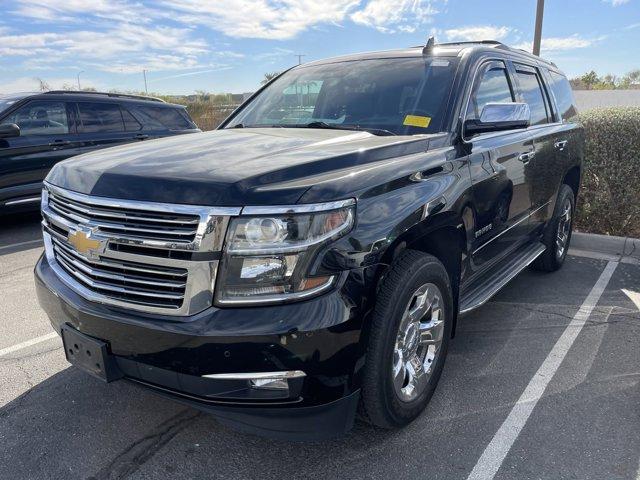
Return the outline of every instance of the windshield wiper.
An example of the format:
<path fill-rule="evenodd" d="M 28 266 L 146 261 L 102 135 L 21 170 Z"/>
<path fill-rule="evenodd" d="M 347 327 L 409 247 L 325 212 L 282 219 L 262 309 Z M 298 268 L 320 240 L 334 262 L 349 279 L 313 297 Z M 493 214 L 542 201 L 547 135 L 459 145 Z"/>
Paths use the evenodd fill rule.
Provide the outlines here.
<path fill-rule="evenodd" d="M 360 131 L 364 131 L 380 136 L 384 136 L 395 135 L 397 134 L 389 130 L 384 129 L 367 127 L 363 127 L 358 125 L 352 125 L 330 124 L 323 121 L 315 121 L 300 126 L 306 128 L 317 128 L 326 129 L 345 130 Z"/>

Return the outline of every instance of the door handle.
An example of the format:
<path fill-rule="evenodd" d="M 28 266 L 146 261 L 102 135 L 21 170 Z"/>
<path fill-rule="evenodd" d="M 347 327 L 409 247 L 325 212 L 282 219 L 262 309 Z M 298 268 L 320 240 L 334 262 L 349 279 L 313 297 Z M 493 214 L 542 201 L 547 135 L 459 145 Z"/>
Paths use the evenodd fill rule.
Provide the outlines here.
<path fill-rule="evenodd" d="M 557 141 L 554 143 L 554 147 L 560 151 L 563 151 L 567 144 L 568 144 L 568 140 L 560 140 L 562 141 Z"/>
<path fill-rule="evenodd" d="M 56 140 L 52 142 L 47 145 L 54 147 L 59 146 L 66 146 L 71 144 L 71 142 L 70 141 L 62 140 Z"/>
<path fill-rule="evenodd" d="M 136 133 L 135 138 L 139 140 L 144 140 L 150 137 L 146 134 L 137 134 Z"/>
<path fill-rule="evenodd" d="M 535 151 L 531 151 L 529 152 L 523 153 L 519 155 L 518 159 L 525 165 L 529 163 L 531 159 L 535 158 Z"/>

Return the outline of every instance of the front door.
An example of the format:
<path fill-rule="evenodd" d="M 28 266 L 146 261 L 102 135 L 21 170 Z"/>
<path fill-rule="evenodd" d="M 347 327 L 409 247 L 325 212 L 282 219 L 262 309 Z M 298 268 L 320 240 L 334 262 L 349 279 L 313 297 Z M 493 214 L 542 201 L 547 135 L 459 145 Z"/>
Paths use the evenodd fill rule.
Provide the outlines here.
<path fill-rule="evenodd" d="M 16 137 L 0 139 L 0 203 L 4 204 L 15 201 L 36 200 L 41 189 L 41 183 L 55 163 L 73 155 L 76 144 L 69 116 L 67 102 L 56 100 L 34 100 L 14 110 L 0 120 L 0 124 L 17 124 L 20 128 L 20 136 Z"/>
<path fill-rule="evenodd" d="M 479 271 L 508 254 L 526 239 L 529 229 L 528 219 L 532 206 L 529 188 L 526 177 L 526 164 L 534 153 L 534 144 L 530 134 L 525 130 L 512 130 L 504 132 L 481 134 L 465 139 L 469 149 L 469 161 L 475 207 L 472 229 L 467 226 L 467 234 L 471 236 L 472 266 L 474 271 Z M 482 108 L 488 103 L 503 103 L 516 101 L 513 78 L 505 62 L 501 60 L 489 60 L 481 65 L 475 78 L 473 87 L 466 110 L 465 119 L 479 118 Z"/>

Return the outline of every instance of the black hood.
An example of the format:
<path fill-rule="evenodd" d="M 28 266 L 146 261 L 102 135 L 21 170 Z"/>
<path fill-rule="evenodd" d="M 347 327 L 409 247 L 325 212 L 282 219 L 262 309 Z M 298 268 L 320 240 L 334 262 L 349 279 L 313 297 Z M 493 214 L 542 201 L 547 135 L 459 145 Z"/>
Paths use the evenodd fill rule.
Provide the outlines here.
<path fill-rule="evenodd" d="M 425 151 L 428 145 L 428 136 L 375 136 L 370 133 L 338 130 L 291 128 L 245 129 L 230 129 L 171 137 L 97 151 L 72 158 L 56 165 L 47 178 L 47 182 L 81 193 L 114 198 L 172 203 L 224 206 L 283 204 L 295 204 L 313 184 L 305 181 L 336 170 L 358 169 L 369 163 Z"/>

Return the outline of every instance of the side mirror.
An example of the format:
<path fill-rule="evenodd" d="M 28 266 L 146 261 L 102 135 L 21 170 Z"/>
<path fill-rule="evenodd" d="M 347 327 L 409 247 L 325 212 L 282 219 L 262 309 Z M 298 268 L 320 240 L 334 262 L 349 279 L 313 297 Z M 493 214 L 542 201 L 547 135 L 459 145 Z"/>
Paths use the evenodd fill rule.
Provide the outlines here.
<path fill-rule="evenodd" d="M 483 108 L 479 119 L 472 119 L 465 121 L 464 127 L 464 131 L 467 136 L 471 136 L 481 133 L 494 132 L 515 129 L 522 129 L 527 128 L 530 124 L 530 110 L 528 104 L 524 103 L 488 103 Z"/>
<path fill-rule="evenodd" d="M 0 125 L 0 138 L 5 138 L 16 137 L 20 136 L 20 129 L 18 125 L 14 124 L 2 124 L 4 125 Z"/>

